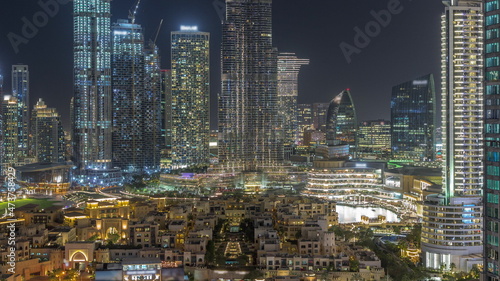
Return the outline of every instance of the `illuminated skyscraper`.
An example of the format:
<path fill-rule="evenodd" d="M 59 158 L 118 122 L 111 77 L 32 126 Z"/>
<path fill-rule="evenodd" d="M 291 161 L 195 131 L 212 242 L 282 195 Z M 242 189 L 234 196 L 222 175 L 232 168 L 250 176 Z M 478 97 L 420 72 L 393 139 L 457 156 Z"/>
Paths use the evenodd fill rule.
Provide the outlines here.
<path fill-rule="evenodd" d="M 208 164 L 209 158 L 210 118 L 209 110 L 210 106 L 210 71 L 209 50 L 210 34 L 206 32 L 200 32 L 196 26 L 182 26 L 181 31 L 171 32 L 172 54 L 171 77 L 172 85 L 171 92 L 172 152 L 172 167 L 177 168 L 200 164 Z"/>
<path fill-rule="evenodd" d="M 330 105 L 329 103 L 315 103 L 312 105 L 313 121 L 313 126 L 315 130 L 319 130 L 325 133 L 326 133 L 327 129 L 326 130 L 327 118 L 327 112 Z"/>
<path fill-rule="evenodd" d="M 59 114 L 58 113 L 55 108 L 48 108 L 41 98 L 35 105 L 31 115 L 32 119 L 31 126 L 32 137 L 35 156 L 37 157 L 38 162 L 45 163 L 56 163 L 65 161 L 65 145 L 64 134 Z"/>
<path fill-rule="evenodd" d="M 171 91 L 172 87 L 171 76 L 171 72 L 170 68 L 165 70 L 161 70 L 163 99 L 162 100 L 162 114 L 163 118 L 162 125 L 162 131 L 164 139 L 164 148 L 170 151 L 172 143 L 172 93 Z"/>
<path fill-rule="evenodd" d="M 73 13 L 74 19 L 74 128 L 74 156 L 77 164 L 81 171 L 86 169 L 103 170 L 111 167 L 112 155 L 112 103 L 111 80 L 111 49 L 110 6 L 111 0 L 73 0 L 74 9 Z"/>
<path fill-rule="evenodd" d="M 2 113 L 3 137 L 3 164 L 12 166 L 17 164 L 19 159 L 19 137 L 18 139 L 19 127 L 18 128 L 19 121 L 18 100 L 14 96 L 8 95 L 4 95 L 2 102 L 2 107 L 0 112 Z"/>
<path fill-rule="evenodd" d="M 310 64 L 308 59 L 300 59 L 293 53 L 282 53 L 278 55 L 278 92 L 279 114 L 282 118 L 282 122 L 285 150 L 291 149 L 296 143 L 298 136 L 297 104 L 298 88 L 298 77 L 301 66 Z M 287 154 L 285 151 L 285 158 L 287 158 Z"/>
<path fill-rule="evenodd" d="M 4 138 L 5 138 L 3 129 L 3 116 L 1 110 L 0 111 L 0 173 L 3 174 L 3 164 L 2 166 L 4 159 Z M 3 98 L 3 77 L 0 73 L 0 97 Z"/>
<path fill-rule="evenodd" d="M 357 143 L 357 131 L 358 125 L 355 107 L 349 89 L 347 89 L 334 97 L 330 103 L 327 113 L 326 126 L 326 140 L 328 145 L 348 144 L 350 153 L 353 157 L 355 155 Z"/>
<path fill-rule="evenodd" d="M 446 6 L 442 21 L 442 82 L 443 154 L 443 194 L 429 195 L 424 203 L 422 235 L 422 249 L 425 267 L 438 269 L 443 266 L 447 268 L 453 263 L 458 270 L 468 271 L 474 263 L 483 263 L 480 255 L 483 251 L 482 245 L 483 227 L 482 213 L 483 173 L 483 58 L 483 20 L 481 0 L 469 1 L 444 1 Z M 489 199 L 489 202 L 498 204 L 498 200 Z"/>
<path fill-rule="evenodd" d="M 126 172 L 141 172 L 145 164 L 145 157 L 144 145 L 146 141 L 143 134 L 143 104 L 145 96 L 144 77 L 144 42 L 141 25 L 133 24 L 126 20 L 119 20 L 112 26 L 112 38 L 113 50 L 112 54 L 113 124 L 112 144 L 113 158 L 113 164 L 119 167 Z"/>
<path fill-rule="evenodd" d="M 20 159 L 28 157 L 29 147 L 28 143 L 29 139 L 29 125 L 30 121 L 29 112 L 29 69 L 27 65 L 12 65 L 12 95 L 17 99 L 18 103 L 18 135 L 18 158 Z"/>
<path fill-rule="evenodd" d="M 298 126 L 296 135 L 297 135 L 296 139 L 296 143 L 299 145 L 303 145 L 304 143 L 304 134 L 306 130 L 311 130 L 313 127 L 312 105 L 313 104 L 298 104 L 297 117 Z"/>
<path fill-rule="evenodd" d="M 172 133 L 172 96 L 171 69 L 161 69 L 161 81 L 162 99 L 161 103 L 162 111 L 162 120 L 161 131 L 163 140 L 162 141 L 160 156 L 160 169 L 167 169 L 171 168 L 171 163 Z"/>
<path fill-rule="evenodd" d="M 436 99 L 435 94 L 434 79 L 432 73 L 398 85 L 392 88 L 391 108 L 392 146 L 393 157 L 399 159 L 420 160 L 431 160 L 435 158 L 435 131 Z"/>
<path fill-rule="evenodd" d="M 500 235 L 500 212 L 500 125 L 499 121 L 500 115 L 500 36 L 500 6 L 499 1 L 485 0 L 484 2 L 485 20 L 485 52 L 486 56 L 485 81 L 485 138 L 484 147 L 486 156 L 485 161 L 484 199 L 484 237 L 484 263 L 485 281 L 496 281 L 500 280 L 500 251 L 499 247 Z"/>
<path fill-rule="evenodd" d="M 219 161 L 223 164 L 241 166 L 245 170 L 256 170 L 258 166 L 265 164 L 270 165 L 281 162 L 283 158 L 283 138 L 278 111 L 277 78 L 277 51 L 272 45 L 272 0 L 226 0 L 226 17 L 223 23 L 222 54 L 222 92 L 219 97 Z"/>
<path fill-rule="evenodd" d="M 144 170 L 150 172 L 156 172 L 160 167 L 160 153 L 162 141 L 161 127 L 162 117 L 161 103 L 162 99 L 162 82 L 159 51 L 158 48 L 151 40 L 146 46 L 144 59 L 145 59 L 144 83 L 145 91 L 145 97 L 143 101 L 143 123 L 144 121 L 143 137 L 146 141 L 144 142 L 145 162 Z"/>
<path fill-rule="evenodd" d="M 391 128 L 390 121 L 380 120 L 376 120 L 374 121 L 366 121 L 361 123 L 358 128 L 358 142 L 357 157 L 361 158 L 365 158 L 370 157 L 380 159 L 380 158 L 384 159 L 390 156 L 391 146 Z"/>

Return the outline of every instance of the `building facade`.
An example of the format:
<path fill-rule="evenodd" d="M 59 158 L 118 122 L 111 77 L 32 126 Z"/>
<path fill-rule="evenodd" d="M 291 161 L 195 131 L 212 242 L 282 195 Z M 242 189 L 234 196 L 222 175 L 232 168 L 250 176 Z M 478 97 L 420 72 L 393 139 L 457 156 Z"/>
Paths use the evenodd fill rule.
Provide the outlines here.
<path fill-rule="evenodd" d="M 282 118 L 282 124 L 284 140 L 285 150 L 290 150 L 293 146 L 297 145 L 298 131 L 298 106 L 297 102 L 298 92 L 298 78 L 301 66 L 310 64 L 308 59 L 300 59 L 293 53 L 280 53 L 278 56 L 278 92 L 279 114 Z M 285 159 L 287 159 L 287 154 L 285 151 Z"/>
<path fill-rule="evenodd" d="M 18 135 L 17 133 L 18 141 L 18 157 L 21 159 L 29 156 L 29 143 L 28 145 L 29 137 L 30 120 L 29 109 L 29 94 L 30 90 L 29 85 L 29 69 L 28 65 L 12 65 L 12 95 L 17 99 L 18 105 L 18 116 L 17 120 L 18 124 Z"/>
<path fill-rule="evenodd" d="M 19 140 L 18 135 L 19 132 L 18 127 L 19 122 L 18 121 L 19 117 L 18 110 L 18 100 L 14 96 L 8 95 L 3 96 L 1 112 L 2 114 L 2 127 L 3 135 L 2 133 L 3 143 L 3 164 L 8 166 L 12 166 L 18 163 L 19 157 L 19 148 L 18 144 Z"/>
<path fill-rule="evenodd" d="M 347 144 L 349 145 L 351 155 L 355 157 L 357 144 L 357 129 L 358 125 L 356 111 L 349 89 L 347 89 L 334 97 L 328 107 L 326 123 L 326 140 L 328 145 Z"/>
<path fill-rule="evenodd" d="M 429 74 L 397 85 L 392 88 L 391 108 L 391 135 L 393 157 L 398 159 L 419 160 L 433 160 L 435 157 L 435 132 L 436 100 L 433 74 Z"/>
<path fill-rule="evenodd" d="M 110 168 L 112 164 L 112 111 L 111 70 L 111 55 L 112 51 L 110 22 L 111 14 L 110 8 L 111 0 L 75 0 L 73 5 L 74 29 L 74 141 L 74 157 L 80 171 L 89 170 L 104 170 Z"/>
<path fill-rule="evenodd" d="M 278 111 L 277 78 L 277 51 L 272 45 L 272 0 L 226 0 L 226 16 L 223 22 L 222 55 L 222 92 L 219 97 L 219 160 L 222 164 L 241 167 L 245 170 L 256 170 L 258 166 L 281 162 L 283 157 L 283 138 Z"/>
<path fill-rule="evenodd" d="M 161 108 L 162 96 L 162 82 L 160 62 L 159 49 L 152 41 L 149 41 L 146 46 L 145 51 L 145 78 L 144 82 L 145 90 L 145 96 L 142 109 L 143 115 L 143 122 L 144 126 L 143 131 L 143 137 L 145 138 L 144 147 L 145 156 L 144 157 L 144 171 L 151 172 L 157 172 L 160 167 L 160 155 L 162 142 L 162 136 L 161 129 L 163 116 Z"/>
<path fill-rule="evenodd" d="M 484 142 L 485 156 L 485 163 L 484 196 L 483 200 L 484 204 L 484 251 L 483 255 L 484 259 L 484 269 L 486 281 L 500 280 L 500 265 L 499 248 L 500 234 L 499 230 L 500 218 L 499 210 L 500 208 L 500 140 L 500 124 L 499 120 L 500 112 L 498 105 L 500 105 L 500 40 L 498 36 L 500 29 L 499 25 L 500 21 L 500 6 L 499 1 L 484 0 L 485 23 L 485 93 L 484 97 L 485 123 L 485 138 Z"/>
<path fill-rule="evenodd" d="M 129 172 L 137 172 L 142 170 L 145 164 L 145 157 L 144 145 L 148 140 L 144 139 L 143 130 L 143 103 L 145 95 L 144 78 L 144 40 L 141 26 L 137 24 L 133 24 L 126 20 L 119 20 L 112 26 L 112 41 L 113 45 L 112 60 L 112 77 L 113 125 L 112 142 L 113 164 L 119 167 L 124 171 Z"/>
<path fill-rule="evenodd" d="M 172 167 L 179 168 L 202 164 L 209 164 L 210 114 L 210 55 L 209 50 L 210 34 L 206 32 L 200 32 L 197 27 L 182 26 L 180 31 L 172 32 L 171 37 L 172 46 L 171 51 L 172 62 L 171 69 L 171 107 Z"/>
<path fill-rule="evenodd" d="M 313 103 L 312 105 L 313 125 L 314 129 L 319 131 L 326 132 L 327 116 L 327 112 L 330 104 L 328 103 Z"/>
<path fill-rule="evenodd" d="M 32 120 L 31 123 L 31 129 L 34 155 L 39 163 L 57 163 L 65 161 L 65 149 L 66 151 L 64 133 L 61 122 L 59 113 L 57 112 L 55 108 L 48 108 L 43 100 L 41 98 L 35 105 L 31 115 Z"/>
<path fill-rule="evenodd" d="M 438 269 L 442 267 L 449 268 L 453 263 L 460 271 L 468 271 L 483 251 L 482 236 L 483 219 L 482 215 L 483 171 L 483 87 L 482 83 L 483 77 L 483 18 L 481 1 L 445 1 L 445 12 L 442 16 L 442 81 L 443 155 L 443 188 L 444 194 L 427 196 L 423 207 L 422 248 L 425 266 Z"/>
<path fill-rule="evenodd" d="M 296 139 L 295 143 L 298 145 L 303 145 L 304 143 L 304 134 L 306 130 L 311 130 L 313 125 L 312 104 L 298 104 L 297 109 L 297 126 Z"/>
<path fill-rule="evenodd" d="M 357 153 L 359 158 L 369 158 L 384 159 L 389 157 L 391 149 L 391 128 L 390 121 L 382 120 L 373 120 L 359 123 L 358 132 L 358 146 Z"/>

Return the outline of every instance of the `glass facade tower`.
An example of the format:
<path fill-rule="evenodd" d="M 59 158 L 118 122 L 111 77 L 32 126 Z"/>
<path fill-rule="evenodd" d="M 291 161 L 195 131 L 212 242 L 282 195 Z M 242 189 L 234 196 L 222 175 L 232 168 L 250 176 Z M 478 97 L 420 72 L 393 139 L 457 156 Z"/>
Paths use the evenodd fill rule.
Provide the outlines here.
<path fill-rule="evenodd" d="M 357 143 L 357 131 L 358 125 L 356 112 L 354 104 L 349 90 L 345 90 L 334 97 L 330 103 L 327 113 L 326 130 L 326 139 L 328 145 L 348 144 L 349 148 L 350 154 L 354 156 L 356 151 Z"/>
<path fill-rule="evenodd" d="M 74 10 L 74 117 L 73 123 L 74 127 L 74 159 L 81 170 L 89 169 L 100 170 L 111 168 L 112 150 L 111 144 L 112 134 L 111 53 L 112 53 L 110 19 L 110 0 L 73 0 Z"/>
<path fill-rule="evenodd" d="M 209 50 L 210 34 L 206 32 L 201 32 L 194 26 L 190 27 L 182 26 L 181 31 L 171 32 L 172 53 L 171 76 L 171 108 L 172 164 L 173 168 L 179 168 L 202 164 L 209 164 L 210 113 L 210 69 Z"/>
<path fill-rule="evenodd" d="M 141 25 L 133 24 L 126 20 L 119 20 L 112 26 L 112 42 L 113 46 L 112 59 L 112 79 L 113 123 L 112 143 L 113 159 L 113 164 L 119 167 L 124 171 L 129 172 L 139 172 L 143 170 L 145 158 L 144 143 L 150 140 L 145 140 L 143 134 L 143 103 L 145 94 L 144 79 L 144 42 Z"/>
<path fill-rule="evenodd" d="M 65 161 L 65 145 L 64 134 L 59 114 L 58 113 L 55 108 L 48 108 L 44 101 L 41 98 L 35 105 L 32 112 L 31 133 L 32 131 L 33 144 L 35 155 L 40 163 L 57 163 Z"/>
<path fill-rule="evenodd" d="M 256 170 L 258 166 L 278 163 L 283 160 L 283 138 L 278 111 L 277 78 L 277 50 L 272 47 L 272 0 L 226 0 L 226 17 L 223 23 L 222 54 L 222 91 L 219 97 L 219 161 L 225 165 L 238 166 L 245 170 Z"/>
<path fill-rule="evenodd" d="M 293 53 L 280 53 L 278 56 L 278 92 L 279 114 L 282 118 L 282 125 L 284 137 L 284 141 L 285 149 L 290 148 L 295 145 L 298 138 L 297 102 L 298 92 L 298 77 L 301 67 L 301 66 L 310 64 L 308 59 L 300 59 Z"/>
<path fill-rule="evenodd" d="M 483 209 L 482 195 L 483 191 L 483 44 L 483 18 L 481 1 L 444 1 L 446 11 L 442 16 L 442 71 L 441 90 L 442 94 L 443 176 L 443 194 L 428 195 L 423 205 L 422 250 L 425 266 L 437 269 L 444 267 L 448 269 L 453 263 L 459 271 L 469 271 L 474 264 L 482 263 L 483 219 L 482 213 Z"/>
<path fill-rule="evenodd" d="M 499 255 L 500 249 L 500 233 L 499 229 L 500 221 L 500 121 L 500 10 L 500 0 L 484 0 L 485 24 L 485 93 L 484 97 L 485 115 L 485 138 L 484 142 L 485 156 L 484 205 L 484 218 L 485 222 L 484 227 L 484 269 L 486 281 L 500 280 L 500 271 L 499 273 L 500 259 Z"/>
<path fill-rule="evenodd" d="M 321 131 L 325 133 L 326 133 L 327 113 L 328 109 L 330 105 L 329 103 L 314 103 L 313 105 L 312 103 L 313 124 L 313 129 Z"/>
<path fill-rule="evenodd" d="M 434 80 L 432 73 L 398 85 L 392 87 L 391 109 L 391 145 L 394 158 L 401 159 L 416 160 L 420 161 L 425 160 L 431 160 L 435 158 L 435 128 L 436 102 Z"/>
<path fill-rule="evenodd" d="M 1 110 L 2 115 L 3 135 L 2 133 L 3 143 L 3 164 L 9 166 L 13 166 L 17 164 L 19 159 L 19 147 L 18 143 L 19 141 L 18 136 L 19 130 L 18 123 L 19 125 L 18 99 L 13 96 L 9 95 L 5 95 L 3 98 Z"/>
<path fill-rule="evenodd" d="M 160 164 L 160 156 L 161 146 L 163 142 L 161 130 L 162 122 L 162 112 L 161 108 L 162 96 L 162 80 L 160 62 L 160 57 L 158 47 L 151 41 L 149 41 L 145 49 L 145 78 L 144 82 L 145 90 L 145 98 L 143 101 L 143 115 L 144 124 L 143 137 L 147 140 L 144 142 L 144 146 L 145 156 L 144 154 L 145 164 L 144 169 L 151 172 L 158 171 Z"/>
<path fill-rule="evenodd" d="M 366 121 L 359 124 L 358 133 L 358 145 L 357 154 L 358 158 L 367 158 L 386 159 L 390 156 L 391 146 L 391 128 L 390 121 L 380 120 L 374 120 L 370 121 Z"/>
<path fill-rule="evenodd" d="M 29 156 L 29 143 L 28 145 L 29 137 L 30 120 L 29 113 L 29 69 L 27 65 L 12 65 L 12 95 L 17 99 L 18 103 L 18 154 L 18 158 L 21 159 Z"/>
<path fill-rule="evenodd" d="M 296 140 L 295 142 L 299 145 L 303 145 L 304 143 L 304 134 L 306 130 L 311 130 L 313 127 L 313 115 L 312 104 L 298 104 L 297 109 L 297 125 Z"/>

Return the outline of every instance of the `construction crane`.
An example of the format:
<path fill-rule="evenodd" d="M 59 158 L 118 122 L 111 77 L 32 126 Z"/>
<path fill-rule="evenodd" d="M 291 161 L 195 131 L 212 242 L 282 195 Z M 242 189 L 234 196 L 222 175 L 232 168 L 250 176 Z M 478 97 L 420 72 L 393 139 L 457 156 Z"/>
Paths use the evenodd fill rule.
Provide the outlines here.
<path fill-rule="evenodd" d="M 137 0 L 137 2 L 134 9 L 132 10 L 134 11 L 130 10 L 129 11 L 129 19 L 130 19 L 132 24 L 136 23 L 135 22 L 136 14 L 138 10 L 139 6 L 141 2 L 141 0 Z"/>
<path fill-rule="evenodd" d="M 153 42 L 156 46 L 156 42 L 162 26 L 163 20 L 162 18 L 158 27 L 156 35 L 154 40 Z"/>

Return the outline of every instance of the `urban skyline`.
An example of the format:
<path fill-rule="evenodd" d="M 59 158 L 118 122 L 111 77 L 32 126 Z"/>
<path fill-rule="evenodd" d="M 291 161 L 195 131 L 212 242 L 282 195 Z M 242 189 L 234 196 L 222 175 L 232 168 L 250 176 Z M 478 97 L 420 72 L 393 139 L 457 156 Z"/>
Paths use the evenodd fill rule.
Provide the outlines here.
<path fill-rule="evenodd" d="M 428 72 L 439 73 L 439 64 L 434 64 L 430 58 L 425 58 L 426 54 L 438 52 L 439 33 L 431 28 L 440 22 L 441 3 L 429 0 L 407 3 L 403 3 L 405 16 L 395 15 L 390 25 L 381 32 L 359 56 L 353 56 L 353 62 L 348 65 L 338 45 L 343 41 L 351 42 L 355 34 L 353 28 L 357 26 L 362 27 L 374 19 L 369 12 L 388 8 L 386 3 L 362 3 L 361 8 L 346 0 L 341 4 L 345 11 L 329 8 L 334 3 L 323 3 L 324 6 L 305 6 L 307 10 L 292 7 L 285 13 L 278 12 L 290 2 L 279 0 L 274 2 L 273 28 L 275 33 L 274 44 L 280 52 L 294 52 L 300 57 L 311 59 L 310 66 L 305 66 L 299 78 L 299 103 L 328 102 L 333 94 L 345 88 L 351 88 L 356 95 L 362 97 L 358 102 L 359 120 L 389 119 L 388 112 L 391 86 Z M 47 49 L 48 57 L 52 54 L 69 58 L 71 54 L 72 29 L 63 29 L 63 23 L 70 21 L 71 5 L 60 5 L 60 10 L 28 43 L 19 46 L 19 54 L 14 52 L 8 39 L 0 43 L 0 49 L 5 51 L 0 54 L 0 72 L 5 77 L 4 90 L 10 91 L 10 66 L 20 62 L 31 65 L 32 79 L 32 88 L 37 89 L 31 96 L 31 103 L 36 102 L 38 98 L 44 98 L 49 105 L 53 103 L 61 114 L 65 128 L 69 130 L 69 114 L 68 105 L 72 90 L 71 77 L 66 75 L 71 71 L 71 65 L 62 60 L 58 60 L 54 63 L 46 63 L 44 58 L 34 56 L 29 50 L 39 44 L 44 44 L 43 38 L 57 35 L 57 41 L 62 43 Z M 188 3 L 180 1 L 160 2 L 156 1 L 143 1 L 137 13 L 137 22 L 144 26 L 146 40 L 155 39 L 161 18 L 165 20 L 157 38 L 162 58 L 162 68 L 168 68 L 169 64 L 170 31 L 178 30 L 180 25 L 197 25 L 202 30 L 212 33 L 211 72 L 211 128 L 216 129 L 216 97 L 220 90 L 220 53 L 215 51 L 220 45 L 222 33 L 218 11 L 214 6 L 214 1 L 193 1 Z M 13 13 L 2 19 L 10 24 L 0 25 L 0 31 L 6 35 L 12 33 L 20 34 L 23 23 L 20 19 L 24 16 L 30 20 L 32 13 L 42 9 L 35 3 L 25 3 L 20 6 L 22 1 L 11 3 Z M 133 9 L 135 1 L 112 1 L 113 22 L 120 18 L 126 18 L 129 10 Z M 407 73 L 395 70 L 404 68 L 399 58 L 407 57 L 401 50 L 404 48 L 416 54 L 412 68 Z M 315 12 L 320 15 L 303 26 L 287 19 Z M 434 14 L 422 25 L 413 24 L 418 20 L 417 13 L 430 10 Z M 307 44 L 317 38 L 322 32 L 332 38 L 329 44 Z M 366 109 L 370 108 L 370 97 L 375 96 L 386 97 L 375 101 L 379 103 L 376 111 Z M 53 89 L 49 89 L 43 80 L 54 80 L 61 75 L 66 78 L 53 84 Z M 393 35 L 402 38 L 407 35 L 412 44 L 406 43 L 403 38 L 394 45 L 390 39 Z M 373 75 L 386 68 L 388 62 L 393 75 Z M 43 65 L 50 65 L 59 75 L 44 73 Z M 437 44 L 418 44 L 417 38 L 431 40 Z M 339 13 L 338 17 L 331 17 L 322 11 L 330 10 Z M 396 52 L 397 57 L 383 50 L 384 46 Z M 325 59 L 318 55 L 325 52 L 332 54 Z M 328 24 L 330 18 L 343 24 Z M 410 35 L 403 31 L 403 27 L 412 30 Z M 350 13 L 359 15 L 355 18 L 345 16 Z M 294 34 L 288 30 L 296 28 L 299 32 Z M 315 31 L 308 34 L 307 30 Z M 363 66 L 364 61 L 369 67 Z"/>
<path fill-rule="evenodd" d="M 220 23 L 216 32 L 211 24 L 184 23 L 165 32 L 163 22 L 170 27 L 172 19 L 139 17 L 154 0 L 133 0 L 128 13 L 116 18 L 116 0 L 40 0 L 32 20 L 22 16 L 21 36 L 10 31 L 6 37 L 16 55 L 68 6 L 73 9 L 66 23 L 72 25 L 72 95 L 66 109 L 59 110 L 65 99 L 40 95 L 33 80 L 40 62 L 13 63 L 8 74 L 0 73 L 0 183 L 0 245 L 0 273 L 7 281 L 64 280 L 74 281 L 187 280 L 312 281 L 346 280 L 441 281 L 500 281 L 499 259 L 500 159 L 499 142 L 500 90 L 500 0 L 442 0 L 439 21 L 429 21 L 440 40 L 422 39 L 416 50 L 390 51 L 401 42 L 381 48 L 391 29 L 411 31 L 394 22 L 413 17 L 409 6 L 420 7 L 416 2 L 396 0 L 371 5 L 366 17 L 359 17 L 348 36 L 339 41 L 325 32 L 326 28 L 310 29 L 308 24 L 285 31 L 274 26 L 298 7 L 289 4 L 290 11 L 280 10 L 281 0 L 215 0 L 211 3 Z M 304 31 L 300 44 L 287 44 L 283 37 L 295 35 Z M 412 53 L 434 42 L 438 46 L 420 57 Z M 302 43 L 331 47 L 330 52 L 313 51 Z M 325 80 L 312 88 L 310 73 Z M 393 88 L 385 95 L 377 91 L 390 81 Z M 403 66 L 384 57 L 384 51 L 399 59 Z M 69 110 L 69 129 L 64 130 L 64 112 Z M 65 74 L 61 74 L 54 88 L 66 83 Z M 371 50 L 380 52 L 377 57 L 366 57 Z M 434 64 L 440 64 L 440 74 L 435 74 Z M 336 80 L 351 84 L 341 88 Z M 370 95 L 361 90 L 371 85 Z M 343 19 L 328 17 L 332 23 Z M 4 83 L 10 80 L 11 90 Z"/>

